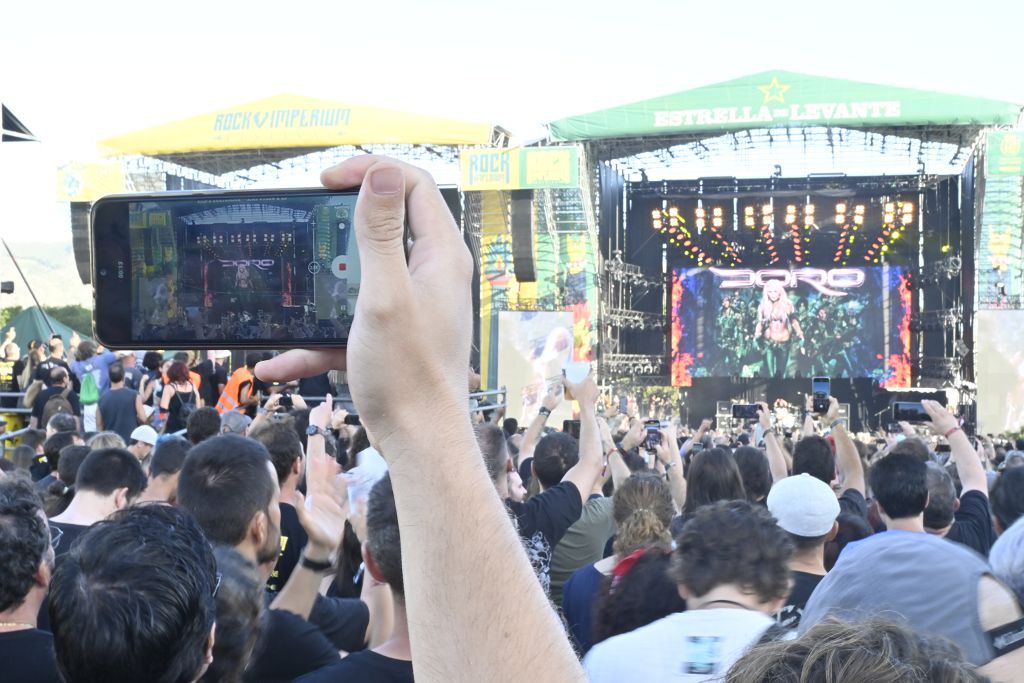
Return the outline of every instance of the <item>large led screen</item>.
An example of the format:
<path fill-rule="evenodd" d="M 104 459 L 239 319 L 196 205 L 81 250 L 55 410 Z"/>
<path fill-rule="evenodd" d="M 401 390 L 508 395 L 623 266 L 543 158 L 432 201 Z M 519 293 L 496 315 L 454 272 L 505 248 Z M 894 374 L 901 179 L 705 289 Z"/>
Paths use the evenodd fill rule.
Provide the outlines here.
<path fill-rule="evenodd" d="M 910 384 L 910 335 L 911 293 L 908 276 L 901 267 L 886 266 L 859 268 L 768 268 L 764 269 L 718 268 L 680 268 L 673 271 L 671 310 L 671 351 L 672 381 L 675 386 L 691 386 L 693 378 L 733 377 L 754 378 L 791 378 L 821 376 L 874 379 L 891 388 Z"/>

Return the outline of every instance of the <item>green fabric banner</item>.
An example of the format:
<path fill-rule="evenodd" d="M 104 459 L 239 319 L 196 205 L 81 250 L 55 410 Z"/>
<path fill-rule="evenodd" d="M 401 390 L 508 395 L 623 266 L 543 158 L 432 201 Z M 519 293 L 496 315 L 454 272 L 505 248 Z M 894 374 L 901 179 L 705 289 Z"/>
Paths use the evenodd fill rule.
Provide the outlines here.
<path fill-rule="evenodd" d="M 1024 175 L 1024 131 L 1007 131 L 1005 132 L 990 132 L 987 137 L 986 160 L 986 176 L 1010 175 L 1017 176 Z"/>
<path fill-rule="evenodd" d="M 933 125 L 991 125 L 1016 123 L 1022 105 L 1007 102 L 814 76 L 784 71 L 770 71 L 721 83 L 564 119 L 548 124 L 552 138 L 570 140 L 777 127 L 839 126 L 856 127 Z"/>

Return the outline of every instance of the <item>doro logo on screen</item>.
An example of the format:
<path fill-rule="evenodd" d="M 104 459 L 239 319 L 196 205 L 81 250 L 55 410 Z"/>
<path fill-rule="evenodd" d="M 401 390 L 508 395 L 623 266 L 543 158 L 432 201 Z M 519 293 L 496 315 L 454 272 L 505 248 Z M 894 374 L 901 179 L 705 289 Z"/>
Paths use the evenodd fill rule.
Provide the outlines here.
<path fill-rule="evenodd" d="M 808 284 L 823 294 L 831 296 L 845 296 L 846 292 L 838 290 L 858 288 L 865 283 L 865 273 L 857 269 L 834 269 L 830 270 L 807 268 L 794 270 L 772 269 L 759 270 L 710 268 L 711 272 L 724 279 L 720 287 L 731 289 L 762 287 L 770 281 L 780 281 L 786 288 L 791 288 L 802 282 Z"/>

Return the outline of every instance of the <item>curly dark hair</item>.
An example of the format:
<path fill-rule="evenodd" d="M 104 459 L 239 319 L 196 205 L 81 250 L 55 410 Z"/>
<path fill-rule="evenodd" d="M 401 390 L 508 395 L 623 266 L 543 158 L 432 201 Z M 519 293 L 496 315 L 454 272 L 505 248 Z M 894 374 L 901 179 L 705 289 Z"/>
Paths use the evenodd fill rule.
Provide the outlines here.
<path fill-rule="evenodd" d="M 42 503 L 31 482 L 21 476 L 10 475 L 0 479 L 0 564 L 4 569 L 0 574 L 0 611 L 6 611 L 21 605 L 35 581 L 35 575 L 50 543 L 49 531 L 42 517 Z"/>
<path fill-rule="evenodd" d="M 743 500 L 717 502 L 699 508 L 690 519 L 677 539 L 671 571 L 674 579 L 697 597 L 705 595 L 719 585 L 733 584 L 753 593 L 763 602 L 786 598 L 788 593 L 790 573 L 787 564 L 795 551 L 792 542 L 766 509 Z"/>
<path fill-rule="evenodd" d="M 644 553 L 611 590 L 612 579 L 607 579 L 597 596 L 594 611 L 593 638 L 592 643 L 597 643 L 617 635 L 629 632 L 669 615 L 686 610 L 686 604 L 678 592 L 678 586 L 669 573 L 671 561 L 671 549 L 665 545 L 658 544 L 646 548 Z"/>

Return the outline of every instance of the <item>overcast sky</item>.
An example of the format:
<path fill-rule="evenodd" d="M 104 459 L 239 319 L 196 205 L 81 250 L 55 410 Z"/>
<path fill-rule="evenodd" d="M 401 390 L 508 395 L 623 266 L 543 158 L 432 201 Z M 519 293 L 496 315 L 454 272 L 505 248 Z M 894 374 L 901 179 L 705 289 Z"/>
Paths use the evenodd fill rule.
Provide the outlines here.
<path fill-rule="evenodd" d="M 778 69 L 1024 102 L 1023 3 L 1016 0 L 807 2 L 651 0 L 573 2 L 521 0 L 505 3 L 460 0 L 345 2 L 182 0 L 171 2 L 57 2 L 20 4 L 17 14 L 0 15 L 0 97 L 44 143 L 0 146 L 0 234 L 12 239 L 70 239 L 65 215 L 56 204 L 54 168 L 63 161 L 92 159 L 99 139 L 282 92 L 287 92 L 500 124 L 527 139 L 541 136 L 545 121 L 771 69 Z"/>

